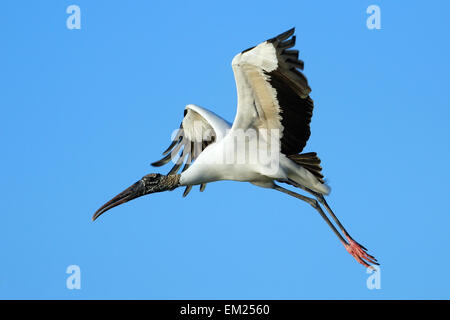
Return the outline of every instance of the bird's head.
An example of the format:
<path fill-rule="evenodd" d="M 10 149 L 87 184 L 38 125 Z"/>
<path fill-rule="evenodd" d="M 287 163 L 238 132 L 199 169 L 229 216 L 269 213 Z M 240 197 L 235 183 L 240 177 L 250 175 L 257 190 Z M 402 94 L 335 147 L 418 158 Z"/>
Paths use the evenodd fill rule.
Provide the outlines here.
<path fill-rule="evenodd" d="M 95 220 L 101 215 L 105 212 L 116 206 L 120 205 L 129 201 L 148 194 L 171 190 L 176 189 L 179 185 L 179 181 L 180 175 L 176 174 L 163 175 L 157 173 L 153 173 L 145 176 L 135 183 L 120 193 L 97 210 L 91 219 Z"/>

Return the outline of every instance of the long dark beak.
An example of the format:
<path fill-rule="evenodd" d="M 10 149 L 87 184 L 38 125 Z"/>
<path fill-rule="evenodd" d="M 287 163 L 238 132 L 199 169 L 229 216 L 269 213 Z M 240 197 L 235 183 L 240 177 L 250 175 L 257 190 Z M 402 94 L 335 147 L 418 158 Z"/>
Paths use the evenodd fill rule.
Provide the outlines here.
<path fill-rule="evenodd" d="M 91 219 L 94 221 L 101 215 L 105 212 L 117 206 L 139 197 L 146 194 L 145 189 L 145 184 L 143 180 L 139 180 L 139 181 L 120 193 L 97 210 Z"/>
<path fill-rule="evenodd" d="M 145 176 L 140 180 L 119 194 L 96 211 L 91 220 L 95 220 L 102 214 L 110 209 L 134 199 L 148 194 L 166 191 L 171 191 L 180 186 L 179 181 L 180 175 L 176 174 L 162 175 L 157 173 L 153 173 Z"/>

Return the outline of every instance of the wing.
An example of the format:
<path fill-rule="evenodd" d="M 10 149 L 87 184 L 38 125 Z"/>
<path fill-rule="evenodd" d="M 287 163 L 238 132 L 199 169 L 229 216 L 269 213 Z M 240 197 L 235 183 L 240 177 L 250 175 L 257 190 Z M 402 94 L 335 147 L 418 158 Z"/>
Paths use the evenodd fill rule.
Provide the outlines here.
<path fill-rule="evenodd" d="M 203 150 L 211 144 L 223 138 L 226 132 L 230 128 L 230 124 L 212 112 L 198 106 L 192 105 L 187 105 L 184 111 L 184 117 L 179 129 L 178 129 L 172 142 L 169 146 L 163 153 L 164 157 L 150 165 L 157 167 L 162 166 L 171 161 L 175 164 L 171 169 L 168 174 L 177 174 L 182 166 L 181 173 L 185 171 L 195 160 Z M 190 191 L 193 185 L 188 185 L 183 194 L 184 198 Z M 206 184 L 200 184 L 200 191 L 205 190 Z"/>
<path fill-rule="evenodd" d="M 305 77 L 301 71 L 304 65 L 302 61 L 298 59 L 299 50 L 288 50 L 295 45 L 294 27 L 286 32 L 264 42 L 255 47 L 246 50 L 235 56 L 232 62 L 238 96 L 238 106 L 235 120 L 232 129 L 248 129 L 249 127 L 281 130 L 280 135 L 281 152 L 286 155 L 298 154 L 303 150 L 310 135 L 310 124 L 313 108 L 313 100 L 308 96 L 311 90 Z"/>

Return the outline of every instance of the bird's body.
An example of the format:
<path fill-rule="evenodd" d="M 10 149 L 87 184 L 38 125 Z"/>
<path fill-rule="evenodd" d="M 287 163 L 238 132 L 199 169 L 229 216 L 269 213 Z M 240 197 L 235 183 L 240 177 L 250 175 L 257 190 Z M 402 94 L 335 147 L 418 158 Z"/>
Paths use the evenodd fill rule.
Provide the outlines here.
<path fill-rule="evenodd" d="M 308 187 L 313 190 L 325 194 L 329 194 L 329 188 L 306 169 L 296 163 L 285 155 L 280 153 L 278 148 L 274 154 L 279 158 L 272 162 L 255 161 L 251 162 L 241 158 L 237 154 L 245 154 L 239 148 L 245 149 L 247 146 L 250 152 L 261 152 L 261 148 L 256 149 L 250 147 L 257 145 L 266 144 L 261 142 L 257 134 L 247 134 L 248 140 L 240 145 L 239 136 L 245 135 L 245 131 L 238 135 L 232 130 L 232 126 L 225 120 L 210 111 L 198 106 L 192 105 L 187 105 L 186 109 L 188 113 L 194 111 L 200 116 L 206 116 L 216 133 L 218 138 L 201 152 L 195 162 L 185 171 L 181 173 L 180 182 L 181 186 L 197 185 L 222 180 L 229 180 L 247 182 L 260 186 L 270 188 L 274 186 L 275 181 L 285 181 L 290 179 Z M 232 149 L 236 150 L 233 157 L 229 157 Z M 256 133 L 257 128 L 252 128 L 248 131 Z"/>
<path fill-rule="evenodd" d="M 232 125 L 214 113 L 204 108 L 191 104 L 186 106 L 183 120 L 169 148 L 163 152 L 164 157 L 151 165 L 162 166 L 171 161 L 175 163 L 167 175 L 153 174 L 148 175 L 101 207 L 94 215 L 94 219 L 113 207 L 146 194 L 174 189 L 181 186 L 185 186 L 184 197 L 188 194 L 194 185 L 199 185 L 202 192 L 207 183 L 222 180 L 249 182 L 257 186 L 277 190 L 307 202 L 315 208 L 333 230 L 349 252 L 363 265 L 377 264 L 375 259 L 366 253 L 364 248 L 355 242 L 345 230 L 326 202 L 324 196 L 329 194 L 330 188 L 325 184 L 321 171 L 320 160 L 315 152 L 301 153 L 310 135 L 310 123 L 314 104 L 309 95 L 311 90 L 303 73 L 303 61 L 298 60 L 298 50 L 289 50 L 295 43 L 294 28 L 235 56 L 232 63 L 237 89 L 238 101 L 236 117 Z M 284 183 L 306 191 L 315 198 L 310 198 L 280 186 L 276 183 Z M 322 210 L 320 204 L 324 206 L 345 236 L 340 234 Z"/>

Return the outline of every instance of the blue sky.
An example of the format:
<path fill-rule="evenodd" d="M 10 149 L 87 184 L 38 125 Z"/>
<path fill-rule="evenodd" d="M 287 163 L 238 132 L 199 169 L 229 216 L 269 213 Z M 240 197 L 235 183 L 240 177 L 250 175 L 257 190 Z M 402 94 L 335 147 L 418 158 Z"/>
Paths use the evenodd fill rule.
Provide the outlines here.
<path fill-rule="evenodd" d="M 4 1 L 0 14 L 2 49 L 0 53 L 1 159 L 0 298 L 43 299 L 403 299 L 450 298 L 449 251 L 450 240 L 449 181 L 449 40 L 449 1 L 416 2 L 394 1 L 285 1 L 161 2 L 151 1 L 54 1 Z M 315 104 L 311 138 L 305 151 L 317 151 L 322 160 L 325 174 L 333 191 L 327 200 L 354 238 L 366 246 L 381 262 L 381 290 L 369 290 L 365 284 L 369 274 L 346 251 L 313 208 L 283 194 L 244 183 L 220 182 L 208 185 L 203 194 L 194 189 L 187 198 L 181 198 L 182 190 L 144 197 L 109 212 L 93 224 L 90 217 L 101 204 L 144 175 L 156 171 L 148 165 L 168 146 L 171 132 L 180 124 L 185 104 L 194 103 L 211 109 L 232 122 L 237 98 L 230 62 L 235 54 L 293 26 L 297 27 L 297 44 L 310 83 Z M 66 8 L 73 3 L 81 7 L 81 30 L 68 30 Z M 368 30 L 366 8 L 373 3 L 381 8 L 381 30 Z M 67 266 L 78 265 L 81 270 L 81 290 L 66 289 Z"/>

